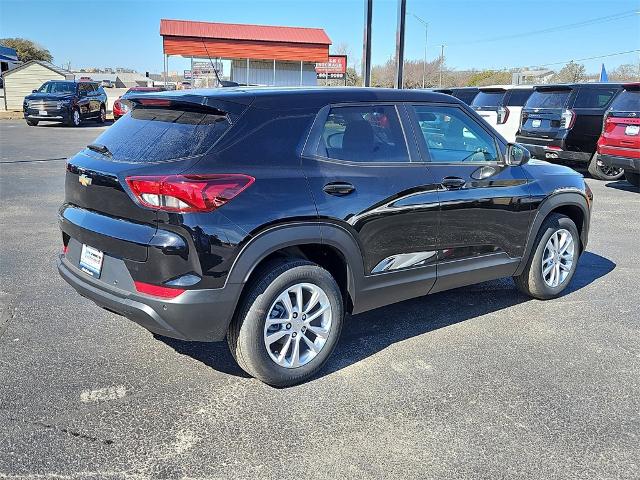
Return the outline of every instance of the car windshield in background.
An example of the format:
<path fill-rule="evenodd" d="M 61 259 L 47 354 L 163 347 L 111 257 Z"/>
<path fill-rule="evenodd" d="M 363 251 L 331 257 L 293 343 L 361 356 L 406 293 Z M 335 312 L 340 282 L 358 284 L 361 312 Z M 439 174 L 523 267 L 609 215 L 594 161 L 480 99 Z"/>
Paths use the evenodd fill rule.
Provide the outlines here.
<path fill-rule="evenodd" d="M 122 96 L 122 98 L 127 98 L 134 94 L 157 93 L 165 90 L 162 88 L 156 88 L 150 87 L 148 88 L 133 88 L 126 91 Z"/>
<path fill-rule="evenodd" d="M 156 107 L 137 107 L 132 110 L 131 114 L 123 117 L 96 139 L 93 143 L 105 146 L 111 153 L 111 160 L 141 163 L 148 163 L 180 159 L 204 154 L 230 127 L 230 122 L 222 112 Z"/>
<path fill-rule="evenodd" d="M 47 82 L 41 86 L 38 92 L 43 93 L 74 93 L 76 89 L 76 83 L 72 82 Z"/>
<path fill-rule="evenodd" d="M 529 98 L 525 106 L 528 108 L 549 108 L 553 109 L 558 108 L 564 108 L 564 107 L 571 92 L 569 89 L 562 89 L 560 90 L 541 90 L 535 91 Z"/>
<path fill-rule="evenodd" d="M 472 105 L 475 107 L 497 108 L 501 104 L 505 94 L 505 91 L 480 91 L 473 101 Z"/>
<path fill-rule="evenodd" d="M 632 112 L 630 111 L 639 112 L 640 110 L 640 90 L 624 90 L 615 98 L 611 106 L 611 111 Z"/>

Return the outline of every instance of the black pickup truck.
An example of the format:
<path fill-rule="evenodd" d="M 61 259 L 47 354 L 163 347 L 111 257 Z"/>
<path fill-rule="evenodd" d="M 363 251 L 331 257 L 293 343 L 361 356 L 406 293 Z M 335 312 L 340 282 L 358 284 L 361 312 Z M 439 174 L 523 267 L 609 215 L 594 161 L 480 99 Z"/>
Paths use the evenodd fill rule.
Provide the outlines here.
<path fill-rule="evenodd" d="M 94 119 L 101 123 L 105 123 L 106 117 L 107 95 L 97 82 L 47 81 L 30 95 L 26 96 L 23 102 L 24 117 L 28 125 L 35 126 L 41 121 L 61 122 L 74 127 L 79 126 L 83 120 Z"/>

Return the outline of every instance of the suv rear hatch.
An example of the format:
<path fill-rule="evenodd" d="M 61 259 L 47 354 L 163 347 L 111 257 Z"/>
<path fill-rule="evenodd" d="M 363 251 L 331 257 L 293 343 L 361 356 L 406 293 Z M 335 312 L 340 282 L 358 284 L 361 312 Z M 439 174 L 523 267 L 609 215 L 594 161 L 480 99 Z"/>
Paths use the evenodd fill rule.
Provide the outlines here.
<path fill-rule="evenodd" d="M 500 116 L 506 113 L 503 106 L 503 102 L 506 91 L 504 88 L 481 88 L 471 104 L 472 108 L 491 125 L 495 127 L 502 120 Z"/>
<path fill-rule="evenodd" d="M 90 236 L 95 247 L 108 252 L 114 249 L 124 258 L 139 261 L 146 260 L 146 247 L 126 249 L 120 243 L 129 241 L 140 246 L 147 246 L 157 229 L 158 210 L 144 207 L 128 185 L 127 178 L 134 176 L 157 176 L 178 175 L 195 165 L 231 127 L 251 102 L 252 97 L 243 96 L 236 102 L 194 94 L 146 94 L 129 98 L 133 105 L 132 111 L 110 127 L 91 144 L 68 161 L 65 182 L 65 202 L 60 210 L 62 229 L 66 233 L 65 246 L 69 236 Z"/>
<path fill-rule="evenodd" d="M 640 157 L 640 84 L 628 84 L 614 99 L 611 106 L 604 119 L 602 135 L 598 143 L 599 152 L 605 154 L 628 156 L 636 158 Z"/>
<path fill-rule="evenodd" d="M 521 119 L 521 124 L 519 135 L 524 137 L 545 138 L 551 139 L 556 138 L 560 129 L 570 129 L 575 116 L 571 111 L 566 108 L 573 89 L 572 86 L 555 85 L 555 86 L 536 87 L 523 108 Z"/>

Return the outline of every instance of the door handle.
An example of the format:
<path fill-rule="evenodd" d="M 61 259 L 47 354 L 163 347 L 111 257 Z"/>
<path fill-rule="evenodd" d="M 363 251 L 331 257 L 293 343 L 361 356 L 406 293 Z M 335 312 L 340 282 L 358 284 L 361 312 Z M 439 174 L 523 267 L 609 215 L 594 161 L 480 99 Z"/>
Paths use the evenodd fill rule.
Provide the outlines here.
<path fill-rule="evenodd" d="M 459 177 L 444 177 L 441 182 L 442 185 L 446 188 L 452 190 L 459 189 L 463 188 L 466 183 L 467 182 L 463 179 Z"/>
<path fill-rule="evenodd" d="M 353 192 L 355 188 L 352 184 L 345 182 L 334 182 L 324 185 L 323 191 L 328 194 L 338 196 L 342 196 L 347 195 Z"/>

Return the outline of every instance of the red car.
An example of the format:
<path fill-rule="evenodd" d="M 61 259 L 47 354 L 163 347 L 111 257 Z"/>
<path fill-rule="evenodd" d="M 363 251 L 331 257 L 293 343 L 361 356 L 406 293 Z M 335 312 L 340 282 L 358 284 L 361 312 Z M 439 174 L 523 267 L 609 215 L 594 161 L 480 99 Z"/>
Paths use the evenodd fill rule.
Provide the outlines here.
<path fill-rule="evenodd" d="M 603 124 L 603 130 L 598 142 L 597 150 L 600 158 L 604 164 L 614 168 L 623 169 L 626 179 L 635 186 L 640 186 L 640 83 L 625 84 L 622 91 L 617 95 L 605 117 Z"/>
<path fill-rule="evenodd" d="M 129 107 L 126 101 L 122 102 L 132 93 L 149 92 L 158 92 L 166 90 L 164 87 L 132 87 L 114 102 L 113 107 L 113 113 L 114 121 L 117 120 L 124 115 L 129 111 Z"/>

